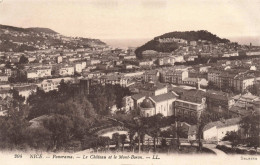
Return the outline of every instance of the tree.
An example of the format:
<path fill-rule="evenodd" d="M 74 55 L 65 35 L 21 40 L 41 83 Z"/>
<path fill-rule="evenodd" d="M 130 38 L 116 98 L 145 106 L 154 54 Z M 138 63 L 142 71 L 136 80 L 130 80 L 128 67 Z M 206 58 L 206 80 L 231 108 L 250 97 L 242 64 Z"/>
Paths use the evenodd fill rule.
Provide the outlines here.
<path fill-rule="evenodd" d="M 104 137 L 100 136 L 102 137 L 97 137 L 96 140 L 96 142 L 94 142 L 96 146 L 95 145 L 96 150 L 98 147 L 103 147 L 101 148 L 106 149 L 107 145 L 109 149 L 110 138 L 108 137 Z"/>
<path fill-rule="evenodd" d="M 16 90 L 14 89 L 12 90 L 11 91 L 13 95 L 13 99 L 14 101 L 13 102 L 15 107 L 20 105 L 24 103 L 25 99 L 26 98 L 18 94 L 20 93 Z"/>
<path fill-rule="evenodd" d="M 146 122 L 148 126 L 148 134 L 152 136 L 154 140 L 154 152 L 156 152 L 156 143 L 158 143 L 158 138 L 160 134 L 160 129 L 162 121 L 163 116 L 161 115 L 163 114 L 159 114 L 152 116 L 148 118 L 146 118 Z"/>
<path fill-rule="evenodd" d="M 198 141 L 199 145 L 198 150 L 201 151 L 202 151 L 203 144 L 201 140 L 203 132 L 203 129 L 206 124 L 210 122 L 211 122 L 211 115 L 205 111 L 202 111 L 200 115 L 199 114 L 197 123 L 198 131 L 197 136 L 199 141 L 199 143 Z"/>
<path fill-rule="evenodd" d="M 237 132 L 231 131 L 232 132 L 227 132 L 225 136 L 224 136 L 222 140 L 225 141 L 230 141 L 231 143 L 232 148 L 233 148 L 238 145 L 240 141 L 240 137 Z"/>
<path fill-rule="evenodd" d="M 48 129 L 52 134 L 52 136 L 51 136 L 53 143 L 52 141 L 53 150 L 59 149 L 60 148 L 64 146 L 64 144 L 70 140 L 72 135 L 71 133 L 73 128 L 73 124 L 69 117 L 63 115 L 59 115 L 55 114 L 56 115 L 51 116 L 43 121 L 43 123 L 44 127 Z"/>
<path fill-rule="evenodd" d="M 134 150 L 134 144 L 135 146 L 134 139 L 135 133 L 136 133 L 134 129 L 129 129 L 128 134 L 128 135 L 130 142 L 130 149 L 133 150 Z"/>
<path fill-rule="evenodd" d="M 245 135 L 247 139 L 247 141 L 246 139 L 248 145 L 251 146 L 255 147 L 257 149 L 258 146 L 259 148 L 259 141 L 260 127 L 260 123 L 259 118 L 260 120 L 260 115 L 252 114 L 244 117 L 243 117 L 241 121 L 240 120 L 240 125 L 241 127 L 244 131 Z"/>
<path fill-rule="evenodd" d="M 114 147 L 118 150 L 120 143 L 120 137 L 119 133 L 113 133 L 112 135 L 112 139 L 115 143 L 116 147 Z"/>
<path fill-rule="evenodd" d="M 29 125 L 28 121 L 24 120 L 23 116 L 21 115 L 20 114 L 20 110 L 19 112 L 18 108 L 11 107 L 8 111 L 8 116 L 5 117 L 0 119 L 0 140 L 6 142 L 4 143 L 9 143 L 14 146 L 17 147 L 20 145 L 21 145 L 26 142 L 26 129 Z"/>
<path fill-rule="evenodd" d="M 43 150 L 47 151 L 51 146 L 51 139 L 52 133 L 48 130 L 45 128 L 40 127 L 38 128 L 28 128 L 26 131 L 26 140 L 29 145 L 33 148 L 41 150 Z"/>
<path fill-rule="evenodd" d="M 29 62 L 28 58 L 23 55 L 22 55 L 19 60 L 19 64 L 27 64 Z"/>
<path fill-rule="evenodd" d="M 146 133 L 147 127 L 148 129 L 147 125 L 144 125 L 143 119 L 138 117 L 134 117 L 133 119 L 129 120 L 129 121 L 124 123 L 124 126 L 129 129 L 129 134 L 130 144 L 132 144 L 133 149 L 134 147 L 134 137 L 136 133 L 137 135 L 138 147 L 138 151 L 140 154 L 141 150 L 141 144 L 140 146 L 141 140 L 141 135 L 144 134 L 145 131 Z"/>
<path fill-rule="evenodd" d="M 124 145 L 126 141 L 127 137 L 125 134 L 121 134 L 120 137 L 122 144 L 122 151 L 124 151 Z"/>
<path fill-rule="evenodd" d="M 255 84 L 253 85 L 251 85 L 253 86 L 248 89 L 250 93 L 254 94 L 252 95 L 256 95 L 260 92 L 258 90 L 260 89 L 256 87 L 258 86 Z"/>

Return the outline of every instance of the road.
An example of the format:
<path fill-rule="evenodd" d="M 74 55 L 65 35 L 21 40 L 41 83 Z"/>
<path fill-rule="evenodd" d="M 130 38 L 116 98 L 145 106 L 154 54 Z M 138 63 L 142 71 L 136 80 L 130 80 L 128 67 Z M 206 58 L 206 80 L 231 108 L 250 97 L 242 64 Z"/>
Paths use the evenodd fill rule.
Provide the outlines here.
<path fill-rule="evenodd" d="M 224 152 L 218 149 L 217 149 L 215 144 L 203 144 L 203 147 L 213 151 L 217 156 L 225 156 L 228 155 Z M 181 143 L 181 145 L 190 146 L 190 143 Z M 196 146 L 199 144 L 195 143 L 192 145 Z"/>

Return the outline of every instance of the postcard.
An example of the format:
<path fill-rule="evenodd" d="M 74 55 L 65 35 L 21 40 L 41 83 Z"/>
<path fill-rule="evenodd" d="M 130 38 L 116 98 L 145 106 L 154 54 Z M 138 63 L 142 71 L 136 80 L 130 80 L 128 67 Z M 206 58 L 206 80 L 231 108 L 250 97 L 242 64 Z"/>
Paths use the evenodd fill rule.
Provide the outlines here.
<path fill-rule="evenodd" d="M 209 164 L 259 164 L 260 120 L 260 1 L 256 0 L 55 0 L 0 0 L 0 163 L 5 165 L 22 164 L 30 165 L 69 164 L 112 164 L 129 165 L 146 164 L 150 165 Z"/>

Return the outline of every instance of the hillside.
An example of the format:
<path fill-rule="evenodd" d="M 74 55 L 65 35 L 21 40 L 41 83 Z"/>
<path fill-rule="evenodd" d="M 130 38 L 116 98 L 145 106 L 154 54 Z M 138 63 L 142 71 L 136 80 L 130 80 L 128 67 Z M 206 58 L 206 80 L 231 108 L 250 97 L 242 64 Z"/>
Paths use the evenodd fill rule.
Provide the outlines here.
<path fill-rule="evenodd" d="M 201 31 L 194 31 L 176 32 L 172 32 L 166 33 L 160 36 L 155 37 L 154 39 L 148 42 L 142 46 L 137 48 L 135 52 L 138 58 L 142 58 L 142 52 L 146 50 L 153 50 L 159 52 L 171 52 L 179 48 L 179 46 L 184 44 L 185 45 L 189 44 L 190 41 L 196 41 L 205 40 L 214 44 L 219 43 L 229 43 L 230 41 L 226 39 L 223 39 L 209 32 L 204 30 L 199 30 Z M 160 42 L 159 39 L 171 39 L 173 38 L 178 39 L 182 39 L 184 43 L 179 43 L 174 41 L 170 42 Z"/>
<path fill-rule="evenodd" d="M 4 29 L 12 31 L 23 32 L 27 33 L 31 31 L 32 32 L 42 33 L 40 32 L 44 33 L 57 34 L 58 34 L 58 33 L 48 28 L 41 28 L 37 27 L 27 28 L 23 28 L 11 26 L 5 25 L 0 25 L 0 29 Z"/>
<path fill-rule="evenodd" d="M 34 27 L 32 28 L 23 28 L 4 25 L 0 25 L 0 51 L 6 52 L 9 51 L 17 52 L 37 50 L 55 48 L 67 48 L 72 49 L 83 48 L 87 48 L 99 46 L 103 46 L 107 45 L 103 42 L 97 39 L 93 39 L 77 37 L 78 38 L 72 37 L 67 37 L 60 34 L 51 29 L 47 28 Z"/>

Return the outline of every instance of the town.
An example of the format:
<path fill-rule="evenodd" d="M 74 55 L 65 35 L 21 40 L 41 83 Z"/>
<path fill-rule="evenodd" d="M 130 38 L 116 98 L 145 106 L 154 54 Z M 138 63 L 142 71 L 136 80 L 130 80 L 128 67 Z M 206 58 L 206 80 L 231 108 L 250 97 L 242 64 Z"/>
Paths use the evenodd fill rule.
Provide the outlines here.
<path fill-rule="evenodd" d="M 27 29 L 17 28 L 1 25 L 0 30 L 0 72 L 0 125 L 2 148 L 17 149 L 33 148 L 51 151 L 73 151 L 81 152 L 85 151 L 102 152 L 114 151 L 131 152 L 160 152 L 187 153 L 196 152 L 222 154 L 259 154 L 260 126 L 259 120 L 260 110 L 260 47 L 252 44 L 242 45 L 212 35 L 208 40 L 202 37 L 188 38 L 180 33 L 174 37 L 168 34 L 157 37 L 151 41 L 159 48 L 144 46 L 139 48 L 131 47 L 124 49 L 111 47 L 99 40 L 74 37 L 66 37 L 53 31 L 42 29 Z M 212 34 L 206 31 L 191 32 L 207 36 Z"/>

